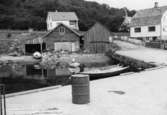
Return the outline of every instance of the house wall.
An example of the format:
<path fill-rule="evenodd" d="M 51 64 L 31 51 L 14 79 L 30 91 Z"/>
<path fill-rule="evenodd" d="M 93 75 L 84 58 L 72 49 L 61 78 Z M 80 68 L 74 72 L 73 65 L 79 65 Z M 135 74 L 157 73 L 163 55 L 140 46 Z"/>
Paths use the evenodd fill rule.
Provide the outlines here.
<path fill-rule="evenodd" d="M 137 32 L 137 33 L 133 30 L 137 27 L 131 27 L 130 30 L 130 37 L 136 37 L 134 38 L 139 37 L 149 37 L 160 36 L 160 25 L 155 25 L 156 29 L 156 31 L 154 32 L 149 32 L 148 29 L 149 26 L 141 26 L 141 32 Z M 151 24 L 150 26 L 152 26 Z M 154 25 L 153 24 L 153 26 L 154 26 Z"/>
<path fill-rule="evenodd" d="M 64 26 L 62 25 L 58 27 L 50 33 L 44 38 L 44 42 L 46 43 L 47 49 L 52 50 L 54 50 L 55 45 L 53 44 L 56 42 L 73 42 L 77 44 L 75 44 L 77 49 L 78 50 L 79 50 L 78 47 L 81 48 L 79 47 L 80 45 L 79 40 L 80 42 L 80 37 L 75 34 L 70 30 Z M 60 34 L 59 32 L 59 28 L 61 27 L 64 27 L 65 28 L 65 32 L 64 34 Z"/>
<path fill-rule="evenodd" d="M 109 38 L 111 35 L 110 31 L 104 27 L 102 25 L 97 23 L 98 24 L 96 24 L 89 30 L 88 31 L 85 35 L 84 38 L 84 48 L 87 50 L 92 53 L 104 53 L 110 49 L 110 43 Z"/>
<path fill-rule="evenodd" d="M 79 42 L 78 41 L 74 42 L 55 42 L 54 45 L 55 45 L 54 48 L 55 46 L 54 51 L 58 51 L 62 50 L 62 49 L 67 51 L 74 52 L 79 50 Z"/>
<path fill-rule="evenodd" d="M 70 22 L 68 21 L 55 21 L 47 19 L 47 30 L 53 30 L 54 28 L 58 26 L 58 24 L 62 23 L 71 28 L 79 30 L 78 29 L 78 21 L 76 21 L 76 25 L 70 25 Z"/>
<path fill-rule="evenodd" d="M 139 33 L 134 32 L 134 28 L 137 28 L 135 27 L 131 27 L 130 30 L 130 37 L 136 38 L 139 37 L 153 37 L 157 36 L 158 38 L 163 40 L 167 40 L 167 11 L 165 12 L 164 13 L 161 20 L 161 24 L 157 25 L 156 26 L 156 31 L 154 32 L 149 32 L 148 30 L 148 26 L 142 26 L 141 28 L 141 32 Z"/>
<path fill-rule="evenodd" d="M 163 29 L 162 34 L 164 40 L 167 40 L 167 10 L 162 17 L 162 21 L 161 19 L 162 23 L 162 29 L 163 27 L 162 31 Z"/>

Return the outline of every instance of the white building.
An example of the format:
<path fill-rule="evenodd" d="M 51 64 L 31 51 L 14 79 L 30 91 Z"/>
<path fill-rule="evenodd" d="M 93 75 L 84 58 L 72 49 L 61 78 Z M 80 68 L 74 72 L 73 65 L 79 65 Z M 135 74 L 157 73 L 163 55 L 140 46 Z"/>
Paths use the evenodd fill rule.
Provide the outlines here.
<path fill-rule="evenodd" d="M 159 7 L 157 2 L 155 2 L 155 6 L 153 8 L 145 9 L 137 11 L 133 18 L 132 19 L 130 25 L 130 35 L 132 38 L 136 38 L 148 41 L 159 39 L 160 40 L 167 40 L 167 6 Z"/>
<path fill-rule="evenodd" d="M 69 27 L 73 29 L 79 30 L 77 29 L 79 29 L 78 24 L 78 19 L 77 15 L 73 12 L 59 12 L 55 11 L 57 12 L 48 12 L 47 19 L 46 18 L 47 25 L 47 29 L 48 31 L 52 30 L 56 27 L 61 23 L 64 24 Z"/>

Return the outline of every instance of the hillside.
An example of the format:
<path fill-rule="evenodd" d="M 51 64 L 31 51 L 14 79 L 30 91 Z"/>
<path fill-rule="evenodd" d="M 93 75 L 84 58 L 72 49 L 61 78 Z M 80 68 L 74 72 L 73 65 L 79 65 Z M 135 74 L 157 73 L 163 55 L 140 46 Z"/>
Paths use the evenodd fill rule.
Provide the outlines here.
<path fill-rule="evenodd" d="M 32 28 L 36 30 L 46 30 L 46 20 L 47 12 L 50 11 L 72 11 L 76 12 L 79 18 L 80 19 L 79 24 L 80 29 L 84 31 L 91 27 L 97 20 L 106 26 L 112 31 L 117 32 L 123 20 L 124 13 L 123 9 L 112 8 L 105 4 L 101 5 L 95 2 L 90 2 L 82 0 L 0 0 L 0 29 L 25 29 Z M 129 11 L 128 9 L 128 15 L 130 16 L 134 15 L 135 11 Z"/>

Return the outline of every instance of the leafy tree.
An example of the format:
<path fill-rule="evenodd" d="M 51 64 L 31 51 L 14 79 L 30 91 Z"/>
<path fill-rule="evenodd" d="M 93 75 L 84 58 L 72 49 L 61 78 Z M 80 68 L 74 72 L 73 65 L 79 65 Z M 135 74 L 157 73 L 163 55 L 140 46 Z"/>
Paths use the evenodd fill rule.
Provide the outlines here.
<path fill-rule="evenodd" d="M 123 21 L 124 12 L 123 9 L 114 8 L 107 6 L 109 5 L 103 4 L 101 5 L 95 2 L 90 2 L 82 0 L 0 0 L 0 29 L 27 29 L 31 27 L 32 28 L 38 30 L 46 30 L 46 21 L 47 13 L 50 11 L 55 11 L 55 10 L 63 12 L 71 11 L 76 12 L 79 18 L 79 24 L 80 30 L 86 31 L 87 30 L 97 21 L 103 24 L 111 30 L 111 31 L 118 32 L 121 25 Z M 135 13 L 135 11 L 129 11 L 128 9 L 128 15 L 132 17 Z"/>

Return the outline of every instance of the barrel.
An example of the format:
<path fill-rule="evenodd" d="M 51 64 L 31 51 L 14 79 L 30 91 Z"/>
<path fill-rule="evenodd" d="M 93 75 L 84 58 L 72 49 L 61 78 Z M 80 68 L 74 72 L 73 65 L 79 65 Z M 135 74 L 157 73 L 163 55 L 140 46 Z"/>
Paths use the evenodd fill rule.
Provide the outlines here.
<path fill-rule="evenodd" d="M 89 80 L 89 75 L 75 74 L 76 75 L 72 75 L 71 79 L 72 87 L 72 102 L 75 104 L 88 104 L 90 101 L 90 95 Z"/>

